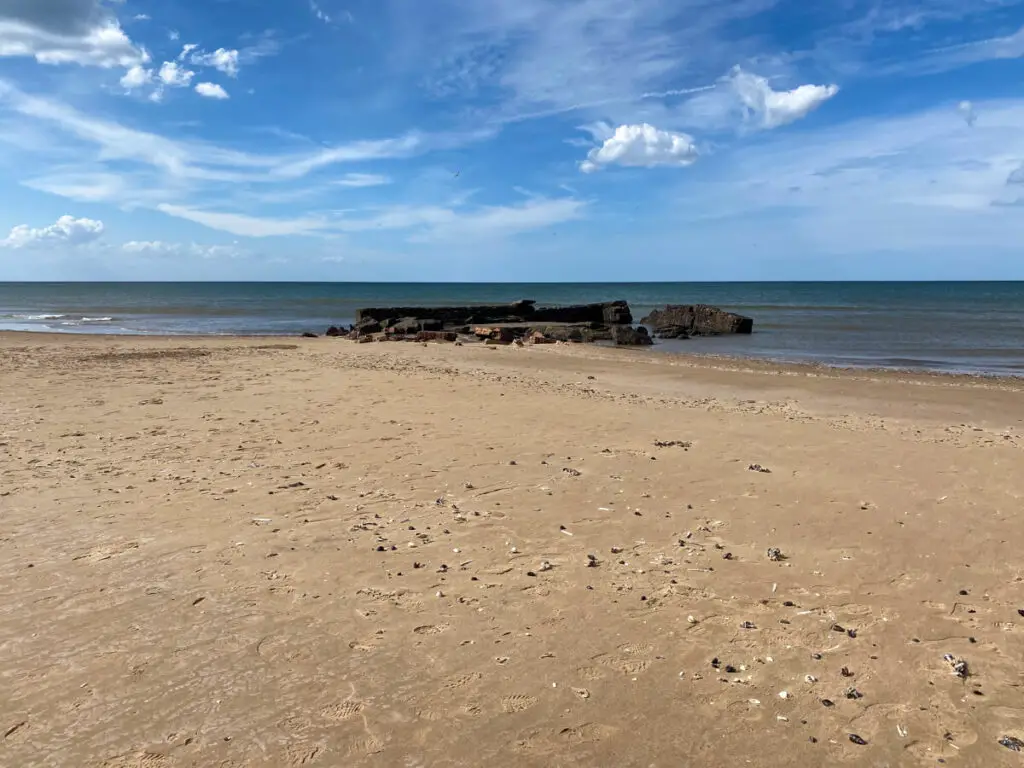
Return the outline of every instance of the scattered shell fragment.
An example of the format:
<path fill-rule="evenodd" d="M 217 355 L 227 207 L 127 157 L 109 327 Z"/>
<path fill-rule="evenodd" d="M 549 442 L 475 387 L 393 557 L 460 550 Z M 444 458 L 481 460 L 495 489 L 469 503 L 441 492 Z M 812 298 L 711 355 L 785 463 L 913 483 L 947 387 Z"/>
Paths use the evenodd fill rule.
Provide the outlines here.
<path fill-rule="evenodd" d="M 851 687 L 846 690 L 844 694 L 845 698 L 855 700 L 863 698 L 863 694 L 856 689 L 855 687 Z"/>
<path fill-rule="evenodd" d="M 863 746 L 863 745 L 867 745 L 867 741 L 863 739 L 863 738 L 856 734 L 849 734 L 849 739 L 852 743 Z"/>
<path fill-rule="evenodd" d="M 756 625 L 750 621 L 745 621 L 740 624 L 740 628 L 749 630 L 756 629 Z"/>
<path fill-rule="evenodd" d="M 805 681 L 808 683 L 815 683 L 819 680 L 813 675 L 809 674 L 805 676 Z"/>
<path fill-rule="evenodd" d="M 588 554 L 587 557 L 588 562 L 587 563 L 587 567 L 593 568 L 598 566 L 599 562 L 597 556 L 593 554 Z"/>
<path fill-rule="evenodd" d="M 779 698 L 780 698 L 785 700 L 789 698 L 790 694 L 786 691 L 782 691 L 778 694 Z"/>
<path fill-rule="evenodd" d="M 749 703 L 756 706 L 761 704 L 760 700 L 759 700 L 755 698 L 752 698 L 748 700 Z"/>
<path fill-rule="evenodd" d="M 696 624 L 698 623 L 698 619 L 692 615 L 688 615 L 690 616 L 687 616 L 687 622 L 692 625 Z"/>
<path fill-rule="evenodd" d="M 771 473 L 771 470 L 759 464 L 752 464 L 747 468 L 751 471 L 768 474 Z"/>
<path fill-rule="evenodd" d="M 585 700 L 590 698 L 590 693 L 588 689 L 582 688 L 573 688 L 573 693 L 578 697 Z"/>
<path fill-rule="evenodd" d="M 951 667 L 954 674 L 963 679 L 966 679 L 969 675 L 968 663 L 963 659 L 947 653 L 942 657 Z"/>
<path fill-rule="evenodd" d="M 784 557 L 780 549 L 776 547 L 769 547 L 766 554 L 768 559 L 773 562 L 778 562 L 784 559 Z"/>
<path fill-rule="evenodd" d="M 998 740 L 999 744 L 1013 751 L 1019 752 L 1024 751 L 1024 741 L 1018 738 L 1006 735 Z"/>
<path fill-rule="evenodd" d="M 546 561 L 542 561 L 538 569 L 543 572 L 551 570 L 553 566 L 552 566 L 550 562 Z"/>
<path fill-rule="evenodd" d="M 905 738 L 908 734 L 908 730 L 901 724 L 897 724 L 897 730 L 898 734 L 901 738 Z"/>

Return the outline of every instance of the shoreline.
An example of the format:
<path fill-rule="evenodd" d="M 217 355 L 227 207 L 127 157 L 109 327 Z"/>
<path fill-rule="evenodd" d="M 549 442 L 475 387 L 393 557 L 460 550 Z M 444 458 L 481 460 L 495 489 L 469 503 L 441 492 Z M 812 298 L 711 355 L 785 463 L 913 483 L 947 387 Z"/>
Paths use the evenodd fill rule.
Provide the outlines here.
<path fill-rule="evenodd" d="M 905 368 L 881 366 L 845 366 L 811 361 L 801 362 L 777 360 L 763 357 L 696 352 L 658 351 L 659 343 L 647 348 L 618 347 L 601 343 L 579 344 L 561 343 L 558 347 L 571 350 L 589 350 L 633 357 L 638 360 L 665 360 L 698 368 L 726 371 L 744 371 L 778 375 L 872 380 L 898 380 L 925 385 L 962 384 L 984 388 L 988 386 L 1024 390 L 1024 373 L 1017 375 L 993 372 L 957 372 L 917 368 Z M 7 340 L 34 339 L 75 344 L 86 344 L 91 340 L 126 343 L 151 341 L 157 343 L 184 341 L 193 343 L 242 341 L 304 344 L 321 343 L 344 345 L 353 343 L 344 339 L 335 339 L 321 335 L 314 339 L 293 335 L 267 334 L 158 334 L 55 331 L 0 330 L 0 345 Z M 379 342 L 389 347 L 417 344 L 409 341 Z M 431 346 L 453 346 L 449 344 L 430 342 Z M 482 344 L 471 344 L 469 348 L 487 348 Z M 699 344 L 700 340 L 686 342 Z"/>

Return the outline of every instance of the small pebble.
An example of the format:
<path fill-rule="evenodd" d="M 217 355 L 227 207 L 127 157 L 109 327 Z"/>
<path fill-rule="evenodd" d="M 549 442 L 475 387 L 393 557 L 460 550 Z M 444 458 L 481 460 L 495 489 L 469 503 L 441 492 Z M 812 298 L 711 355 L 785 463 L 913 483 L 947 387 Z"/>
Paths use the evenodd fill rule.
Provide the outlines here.
<path fill-rule="evenodd" d="M 856 734 L 850 734 L 849 739 L 852 743 L 863 746 L 863 745 L 867 745 L 867 741 L 863 739 L 863 738 Z"/>

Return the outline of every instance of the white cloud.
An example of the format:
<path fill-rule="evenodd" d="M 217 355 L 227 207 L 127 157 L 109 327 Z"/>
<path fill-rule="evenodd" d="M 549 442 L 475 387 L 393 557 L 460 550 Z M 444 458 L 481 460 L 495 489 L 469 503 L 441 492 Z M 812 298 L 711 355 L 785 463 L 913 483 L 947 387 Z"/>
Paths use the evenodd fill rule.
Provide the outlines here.
<path fill-rule="evenodd" d="M 223 100 L 230 98 L 228 94 L 223 87 L 217 84 L 206 82 L 201 82 L 195 86 L 195 91 L 201 96 L 214 99 Z"/>
<path fill-rule="evenodd" d="M 211 53 L 193 53 L 190 59 L 191 63 L 200 66 L 212 67 L 231 77 L 237 77 L 239 72 L 240 52 L 236 50 L 230 50 L 221 48 Z"/>
<path fill-rule="evenodd" d="M 851 121 L 807 133 L 782 133 L 717 156 L 722 172 L 714 179 L 685 187 L 685 181 L 671 204 L 671 215 L 688 229 L 700 227 L 705 236 L 719 239 L 740 231 L 749 243 L 790 242 L 785 251 L 810 255 L 888 253 L 916 253 L 929 260 L 941 252 L 963 263 L 964 254 L 999 248 L 1009 253 L 1024 237 L 1021 187 L 1009 182 L 1024 176 L 1015 174 L 1024 156 L 1024 99 L 974 103 L 985 118 L 969 131 L 950 114 L 950 105 L 907 115 Z"/>
<path fill-rule="evenodd" d="M 414 133 L 394 138 L 358 141 L 313 151 L 272 154 L 254 154 L 221 147 L 205 142 L 170 138 L 86 115 L 63 103 L 26 94 L 0 78 L 0 106 L 31 121 L 26 127 L 36 124 L 52 125 L 87 146 L 92 145 L 98 151 L 92 156 L 82 147 L 77 148 L 78 158 L 106 164 L 127 161 L 164 172 L 171 180 L 182 181 L 278 183 L 298 179 L 331 165 L 410 157 L 434 149 L 445 149 L 463 145 L 489 134 L 484 133 L 423 135 Z M 64 141 L 59 148 L 68 150 Z"/>
<path fill-rule="evenodd" d="M 166 257 L 170 256 L 181 257 L 195 257 L 208 259 L 219 258 L 238 258 L 245 255 L 245 251 L 236 244 L 220 245 L 206 245 L 194 243 L 174 243 L 158 241 L 128 241 L 121 246 L 123 251 L 130 254 L 145 256 Z"/>
<path fill-rule="evenodd" d="M 141 88 L 152 83 L 153 79 L 153 71 L 140 65 L 135 65 L 130 68 L 121 79 L 120 83 L 122 87 L 129 91 Z"/>
<path fill-rule="evenodd" d="M 17 249 L 36 246 L 62 244 L 73 246 L 82 245 L 96 240 L 103 234 L 104 226 L 102 222 L 85 218 L 76 219 L 68 214 L 59 218 L 54 224 L 38 229 L 25 225 L 14 226 L 6 240 L 0 241 L 0 246 Z"/>
<path fill-rule="evenodd" d="M 349 173 L 332 183 L 342 187 L 361 188 L 387 185 L 391 183 L 391 179 L 386 176 L 377 174 L 357 173 Z"/>
<path fill-rule="evenodd" d="M 158 77 L 162 83 L 170 87 L 188 87 L 195 75 L 194 72 L 184 68 L 174 61 L 165 61 L 162 65 L 158 73 Z"/>
<path fill-rule="evenodd" d="M 252 237 L 365 232 L 370 231 L 407 231 L 412 242 L 462 239 L 506 237 L 582 218 L 586 204 L 573 198 L 551 199 L 538 198 L 517 205 L 501 206 L 483 206 L 473 209 L 437 206 L 395 206 L 372 211 L 363 216 L 337 215 L 330 217 L 311 216 L 289 219 L 259 217 L 238 213 L 204 210 L 184 205 L 158 204 L 156 209 L 166 214 L 239 236 Z"/>
<path fill-rule="evenodd" d="M 36 28 L 24 23 L 0 17 L 0 57 L 31 57 L 43 64 L 74 64 L 106 68 L 119 67 L 130 67 L 147 60 L 147 54 L 133 43 L 115 21 L 108 22 L 77 35 L 59 34 Z"/>
<path fill-rule="evenodd" d="M 133 18 L 134 21 L 140 22 L 147 21 L 151 20 L 151 18 L 148 14 L 140 13 L 141 14 L 136 14 Z"/>
<path fill-rule="evenodd" d="M 459 0 L 434 0 L 430 13 L 422 13 L 394 46 L 418 79 L 445 101 L 498 92 L 502 97 L 483 115 L 487 120 L 500 123 L 579 111 L 591 119 L 606 119 L 615 124 L 649 123 L 666 127 L 661 109 L 675 92 L 706 85 L 738 61 L 760 52 L 761 42 L 735 33 L 736 25 L 776 4 L 776 0 L 675 0 L 491 0 L 485 3 L 470 3 Z M 433 59 L 434 66 L 423 67 Z"/>
<path fill-rule="evenodd" d="M 789 91 L 774 91 L 767 79 L 736 68 L 728 81 L 735 91 L 743 105 L 748 117 L 759 127 L 767 129 L 779 127 L 801 119 L 833 97 L 840 91 L 837 85 L 801 85 Z"/>
<path fill-rule="evenodd" d="M 265 237 L 306 234 L 324 229 L 326 225 L 323 220 L 312 218 L 283 219 L 261 218 L 243 214 L 202 210 L 186 206 L 167 204 L 156 205 L 156 209 L 168 215 L 187 220 L 214 229 L 241 236 L 254 237 Z"/>
<path fill-rule="evenodd" d="M 899 62 L 878 68 L 880 74 L 931 74 L 943 72 L 986 61 L 1024 58 L 1024 26 L 1015 32 L 1006 36 L 990 38 L 932 50 L 918 58 Z"/>
<path fill-rule="evenodd" d="M 683 167 L 693 164 L 699 158 L 699 152 L 691 137 L 685 134 L 660 130 L 648 124 L 618 126 L 610 137 L 604 140 L 602 145 L 591 150 L 579 169 L 587 174 L 611 165 L 652 168 L 660 166 Z"/>
<path fill-rule="evenodd" d="M 325 23 L 331 23 L 332 19 L 314 0 L 310 0 L 310 10 L 317 19 Z"/>

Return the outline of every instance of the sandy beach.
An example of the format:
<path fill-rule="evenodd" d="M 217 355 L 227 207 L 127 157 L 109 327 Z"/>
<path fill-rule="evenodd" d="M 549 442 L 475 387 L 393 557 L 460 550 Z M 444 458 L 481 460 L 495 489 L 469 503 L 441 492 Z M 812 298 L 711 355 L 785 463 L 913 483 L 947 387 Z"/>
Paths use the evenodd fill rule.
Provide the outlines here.
<path fill-rule="evenodd" d="M 0 765 L 124 768 L 282 766 L 593 766 L 1024 765 L 1013 739 L 1024 739 L 1024 562 L 1020 555 L 1024 454 L 1024 381 L 827 370 L 564 345 L 535 348 L 354 343 L 330 339 L 70 337 L 7 333 L 0 340 Z"/>

